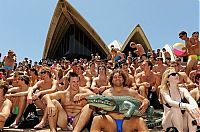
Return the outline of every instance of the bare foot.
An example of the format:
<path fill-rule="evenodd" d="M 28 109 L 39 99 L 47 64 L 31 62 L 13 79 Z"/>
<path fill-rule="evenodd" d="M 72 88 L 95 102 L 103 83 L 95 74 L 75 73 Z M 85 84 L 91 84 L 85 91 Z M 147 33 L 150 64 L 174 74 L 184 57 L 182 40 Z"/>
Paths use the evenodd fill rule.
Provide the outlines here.
<path fill-rule="evenodd" d="M 46 125 L 44 122 L 41 122 L 35 126 L 34 125 L 34 129 L 41 129 L 47 126 Z"/>
<path fill-rule="evenodd" d="M 10 128 L 17 128 L 18 126 L 18 125 L 14 123 L 10 125 Z"/>

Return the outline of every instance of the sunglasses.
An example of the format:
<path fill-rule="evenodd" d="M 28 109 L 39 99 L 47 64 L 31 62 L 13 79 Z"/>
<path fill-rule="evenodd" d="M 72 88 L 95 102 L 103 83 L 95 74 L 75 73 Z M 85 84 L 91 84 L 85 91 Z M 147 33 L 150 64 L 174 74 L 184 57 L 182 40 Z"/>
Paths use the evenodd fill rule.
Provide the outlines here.
<path fill-rule="evenodd" d="M 21 78 L 19 78 L 17 79 L 23 81 L 25 79 Z"/>
<path fill-rule="evenodd" d="M 172 73 L 168 75 L 168 79 L 170 76 L 175 76 L 179 74 L 177 73 Z"/>
<path fill-rule="evenodd" d="M 182 38 L 184 36 L 179 36 L 179 38 Z"/>
<path fill-rule="evenodd" d="M 41 71 L 40 74 L 46 74 L 46 71 Z"/>

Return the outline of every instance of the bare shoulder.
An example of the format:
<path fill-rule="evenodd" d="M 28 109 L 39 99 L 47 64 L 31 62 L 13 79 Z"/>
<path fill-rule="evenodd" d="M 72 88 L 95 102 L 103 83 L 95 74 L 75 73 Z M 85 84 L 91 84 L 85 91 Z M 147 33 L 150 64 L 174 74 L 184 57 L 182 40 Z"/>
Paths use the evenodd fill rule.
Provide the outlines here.
<path fill-rule="evenodd" d="M 143 72 L 140 72 L 136 74 L 136 77 L 142 77 L 143 76 Z"/>
<path fill-rule="evenodd" d="M 198 87 L 193 89 L 189 92 L 192 93 L 198 93 L 199 92 L 199 88 Z"/>
<path fill-rule="evenodd" d="M 59 83 L 58 82 L 57 80 L 53 79 L 52 83 L 55 84 Z"/>
<path fill-rule="evenodd" d="M 86 76 L 83 77 L 88 81 L 90 81 L 90 78 Z"/>
<path fill-rule="evenodd" d="M 186 76 L 188 75 L 184 72 L 179 72 L 178 71 L 179 75 L 184 76 L 188 77 Z"/>
<path fill-rule="evenodd" d="M 135 77 L 130 74 L 128 74 L 130 79 L 134 79 Z"/>
<path fill-rule="evenodd" d="M 4 102 L 5 106 L 13 107 L 12 106 L 12 102 L 8 99 L 7 98 Z"/>
<path fill-rule="evenodd" d="M 83 87 L 79 87 L 79 93 L 91 92 L 91 90 L 87 88 Z"/>
<path fill-rule="evenodd" d="M 127 90 L 129 91 L 130 95 L 134 96 L 139 94 L 136 90 L 132 89 Z"/>
<path fill-rule="evenodd" d="M 106 90 L 101 94 L 104 95 L 112 95 L 111 90 L 111 88 L 110 88 Z"/>

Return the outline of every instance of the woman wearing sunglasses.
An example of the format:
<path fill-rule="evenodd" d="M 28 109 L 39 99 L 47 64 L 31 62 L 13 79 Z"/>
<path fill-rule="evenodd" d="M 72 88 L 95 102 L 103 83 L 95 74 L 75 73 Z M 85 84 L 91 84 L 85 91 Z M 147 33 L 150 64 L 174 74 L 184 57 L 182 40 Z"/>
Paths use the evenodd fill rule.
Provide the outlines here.
<path fill-rule="evenodd" d="M 163 104 L 164 110 L 162 125 L 165 130 L 169 127 L 175 127 L 178 131 L 183 132 L 191 131 L 196 131 L 196 125 L 193 125 L 192 122 L 194 120 L 196 121 L 197 125 L 200 125 L 200 112 L 198 108 L 198 106 L 196 102 L 189 93 L 187 89 L 186 88 L 178 87 L 179 79 L 179 75 L 175 70 L 175 69 L 170 67 L 163 73 L 161 87 L 160 93 L 161 97 L 161 100 Z"/>

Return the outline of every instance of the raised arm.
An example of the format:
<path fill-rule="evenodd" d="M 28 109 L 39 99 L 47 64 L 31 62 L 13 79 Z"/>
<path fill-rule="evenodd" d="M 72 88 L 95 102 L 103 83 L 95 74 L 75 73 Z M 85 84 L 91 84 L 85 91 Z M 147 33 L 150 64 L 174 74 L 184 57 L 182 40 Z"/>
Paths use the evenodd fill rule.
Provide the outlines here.
<path fill-rule="evenodd" d="M 53 80 L 52 85 L 53 86 L 49 89 L 41 91 L 38 92 L 38 96 L 48 94 L 55 92 L 58 86 L 58 81 L 57 80 Z"/>

